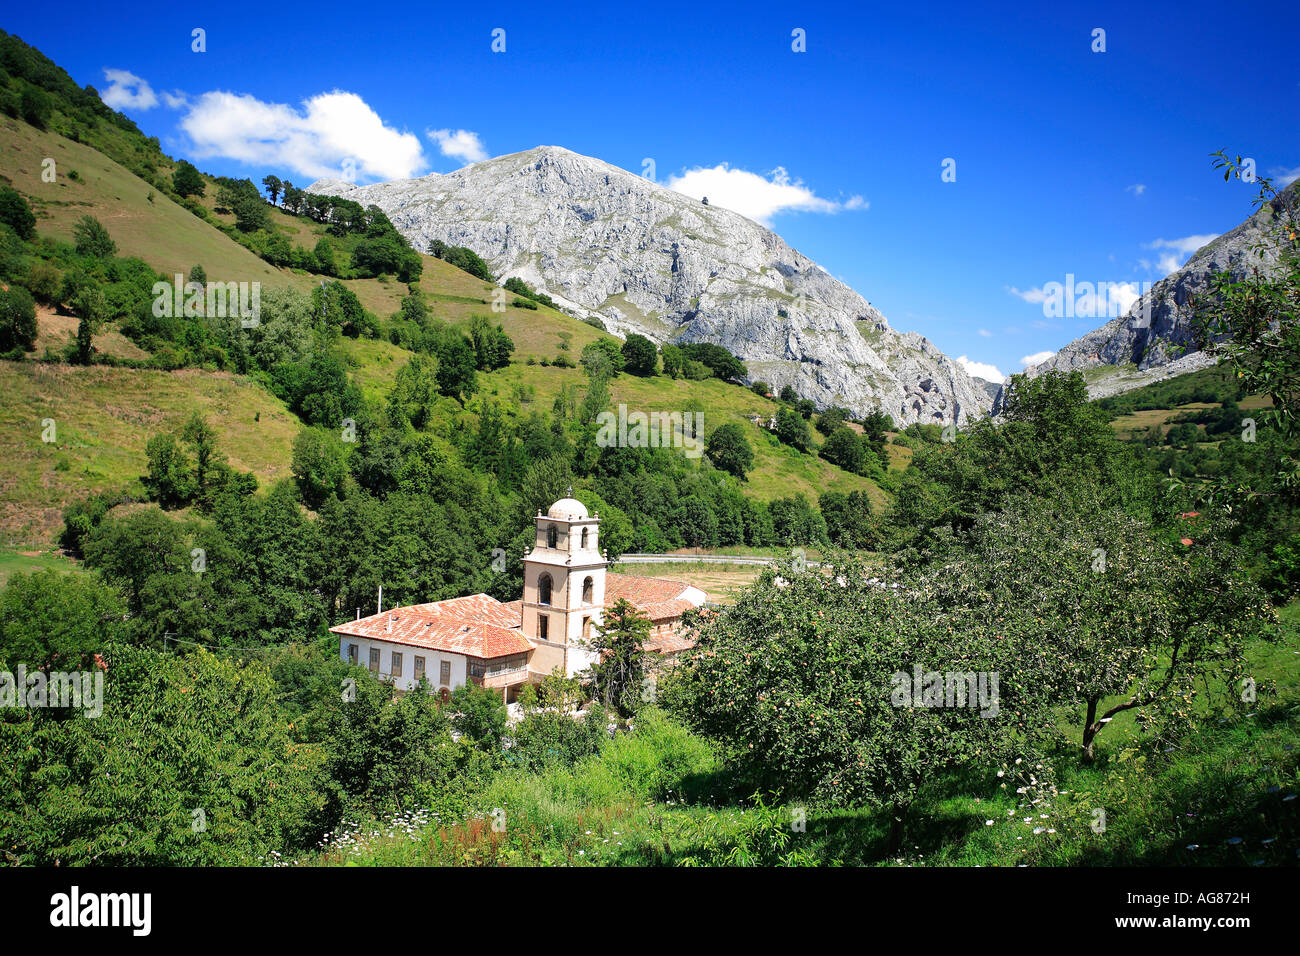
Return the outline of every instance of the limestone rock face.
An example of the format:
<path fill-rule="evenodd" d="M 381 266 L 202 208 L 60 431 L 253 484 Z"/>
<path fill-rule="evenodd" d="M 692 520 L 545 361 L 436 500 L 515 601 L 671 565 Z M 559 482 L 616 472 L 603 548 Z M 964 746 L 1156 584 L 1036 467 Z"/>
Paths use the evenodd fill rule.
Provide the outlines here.
<path fill-rule="evenodd" d="M 877 309 L 768 229 L 732 211 L 703 203 L 601 161 L 548 145 L 474 164 L 451 173 L 359 187 L 324 179 L 307 188 L 379 206 L 416 248 L 427 251 L 434 240 L 469 248 L 485 259 L 501 280 L 517 276 L 579 317 L 596 316 L 616 335 L 638 332 L 658 342 L 713 342 L 726 348 L 746 362 L 751 381 L 762 380 L 778 389 L 787 384 L 822 407 L 839 403 L 858 414 L 881 408 L 902 425 L 918 422 L 964 422 L 986 415 L 991 403 L 987 389 L 920 335 L 895 332 Z"/>
<path fill-rule="evenodd" d="M 1276 245 L 1262 241 L 1283 222 L 1295 222 L 1287 208 L 1295 209 L 1300 181 L 1289 186 L 1277 199 L 1260 207 L 1248 220 L 1200 248 L 1184 266 L 1158 282 L 1131 307 L 1128 313 L 1069 343 L 1047 361 L 1025 369 L 1030 377 L 1052 370 L 1067 372 L 1077 369 L 1088 375 L 1090 396 L 1100 398 L 1215 364 L 1216 358 L 1197 349 L 1193 337 L 1191 299 L 1204 297 L 1213 274 L 1228 270 L 1238 279 L 1256 267 L 1266 274 L 1277 268 L 1278 257 Z M 1000 412 L 1005 391 L 994 400 L 994 415 Z"/>

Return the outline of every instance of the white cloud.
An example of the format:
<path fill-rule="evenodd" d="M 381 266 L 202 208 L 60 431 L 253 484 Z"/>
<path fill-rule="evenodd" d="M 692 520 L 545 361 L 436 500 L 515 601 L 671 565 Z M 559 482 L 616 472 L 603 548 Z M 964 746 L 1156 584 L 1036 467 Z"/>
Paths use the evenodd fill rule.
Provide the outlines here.
<path fill-rule="evenodd" d="M 171 109 L 179 109 L 188 106 L 189 102 L 187 95 L 183 91 L 176 90 L 171 92 L 165 91 L 161 92 L 161 96 L 165 105 Z"/>
<path fill-rule="evenodd" d="M 1008 292 L 1020 298 L 1026 302 L 1034 304 L 1040 304 L 1048 300 L 1049 294 L 1041 287 L 1032 288 L 1028 290 L 1022 291 L 1014 287 L 1006 287 Z"/>
<path fill-rule="evenodd" d="M 469 163 L 479 162 L 490 157 L 477 133 L 468 130 L 432 129 L 426 133 L 438 146 L 443 155 Z"/>
<path fill-rule="evenodd" d="M 1145 248 L 1154 249 L 1169 248 L 1185 254 L 1193 253 L 1206 244 L 1217 238 L 1219 234 L 1203 234 L 1168 240 L 1164 239 L 1158 239 L 1144 245 Z"/>
<path fill-rule="evenodd" d="M 158 105 L 158 98 L 148 82 L 128 71 L 107 68 L 103 70 L 105 78 L 109 81 L 109 87 L 100 93 L 102 101 L 111 108 L 119 111 L 128 110 L 146 111 Z"/>
<path fill-rule="evenodd" d="M 1300 165 L 1289 169 L 1284 167 L 1271 167 L 1268 174 L 1275 180 L 1278 187 L 1283 188 L 1300 178 Z"/>
<path fill-rule="evenodd" d="M 970 360 L 967 356 L 963 355 L 955 359 L 969 374 L 994 383 L 1000 383 L 1004 381 L 1006 376 L 992 364 L 982 363 Z"/>
<path fill-rule="evenodd" d="M 262 101 L 251 95 L 217 91 L 206 92 L 193 103 L 179 124 L 192 140 L 196 158 L 223 157 L 263 167 L 283 167 L 312 178 L 335 177 L 351 162 L 359 179 L 402 179 L 419 174 L 428 164 L 418 137 L 387 126 L 379 115 L 356 94 L 337 90 L 307 98 L 300 108 Z"/>
<path fill-rule="evenodd" d="M 1020 360 L 1022 366 L 1026 367 L 1039 364 L 1056 355 L 1055 351 L 1042 351 L 1022 357 Z"/>
<path fill-rule="evenodd" d="M 1118 303 L 1119 315 L 1126 315 L 1131 307 L 1141 298 L 1141 288 L 1137 282 L 1126 282 L 1122 283 L 1109 283 L 1106 298 L 1107 302 L 1112 300 Z"/>
<path fill-rule="evenodd" d="M 1194 235 L 1176 239 L 1157 239 L 1150 243 L 1144 244 L 1144 248 L 1155 250 L 1168 250 L 1159 256 L 1153 269 L 1163 277 L 1179 269 L 1190 255 L 1212 240 L 1217 238 L 1218 234 L 1205 234 L 1203 235 Z M 1144 268 L 1152 269 L 1150 262 L 1143 258 L 1140 262 Z"/>
<path fill-rule="evenodd" d="M 1155 270 L 1163 275 L 1168 275 L 1180 268 L 1181 264 L 1180 257 L 1171 252 L 1160 256 L 1156 263 Z"/>
<path fill-rule="evenodd" d="M 1103 317 L 1126 314 L 1129 308 L 1140 298 L 1142 290 L 1138 282 L 1091 282 L 1075 281 L 1072 290 L 1060 282 L 1047 283 L 1053 288 L 1042 287 L 1020 290 L 1015 287 L 1006 287 L 1008 292 L 1031 304 L 1044 304 L 1044 315 L 1049 318 L 1066 316 Z M 1060 323 L 1037 320 L 1030 323 L 1035 329 L 1060 329 Z M 1150 268 L 1150 263 L 1142 259 L 1144 267 Z"/>
<path fill-rule="evenodd" d="M 978 333 L 981 337 L 990 338 L 992 337 L 992 333 L 985 329 L 979 329 Z"/>
<path fill-rule="evenodd" d="M 1147 188 L 1145 184 L 1138 183 L 1125 187 L 1125 191 L 1129 191 L 1133 192 L 1135 196 L 1140 196 L 1145 192 Z"/>
<path fill-rule="evenodd" d="M 711 168 L 697 167 L 670 178 L 667 184 L 669 188 L 698 200 L 708 197 L 710 203 L 736 212 L 765 225 L 770 225 L 771 218 L 776 214 L 789 211 L 804 211 L 824 213 L 834 213 L 844 209 L 866 209 L 870 204 L 859 195 L 841 203 L 819 197 L 799 180 L 793 180 L 782 166 L 775 169 L 768 178 L 745 170 L 730 168 L 725 162 Z"/>

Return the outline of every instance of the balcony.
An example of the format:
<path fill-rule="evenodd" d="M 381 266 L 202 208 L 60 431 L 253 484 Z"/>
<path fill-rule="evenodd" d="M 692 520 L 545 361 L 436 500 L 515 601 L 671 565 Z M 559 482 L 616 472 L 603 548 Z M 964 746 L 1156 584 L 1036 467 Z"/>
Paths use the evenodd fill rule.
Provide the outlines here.
<path fill-rule="evenodd" d="M 507 669 L 470 667 L 469 680 L 477 686 L 487 688 L 502 688 L 525 682 L 529 677 L 529 667 L 525 664 Z"/>

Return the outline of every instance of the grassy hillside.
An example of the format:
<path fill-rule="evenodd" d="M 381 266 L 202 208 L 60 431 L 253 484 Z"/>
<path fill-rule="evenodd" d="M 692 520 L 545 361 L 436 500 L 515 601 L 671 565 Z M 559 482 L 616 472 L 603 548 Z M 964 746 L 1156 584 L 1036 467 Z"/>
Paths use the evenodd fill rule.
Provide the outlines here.
<path fill-rule="evenodd" d="M 1238 384 L 1226 368 L 1212 367 L 1170 379 L 1150 384 L 1126 393 L 1101 400 L 1096 404 L 1110 417 L 1112 426 L 1121 437 L 1129 438 L 1145 436 L 1155 425 L 1164 435 L 1178 419 L 1186 414 L 1221 408 L 1227 403 L 1234 402 L 1244 412 L 1271 407 L 1273 401 L 1267 396 L 1243 394 Z"/>
<path fill-rule="evenodd" d="M 627 404 L 629 411 L 698 411 L 704 415 L 706 433 L 724 423 L 740 423 L 755 451 L 755 463 L 746 483 L 746 491 L 765 501 L 801 492 L 813 499 L 823 491 L 867 490 L 875 506 L 882 505 L 887 497 L 870 479 L 847 472 L 815 456 L 804 455 L 778 441 L 768 429 L 751 424 L 749 415 L 759 415 L 765 420 L 775 412 L 775 404 L 748 389 L 726 384 L 716 379 L 693 381 L 663 377 L 641 378 L 623 374 L 610 383 L 611 405 Z M 517 386 L 532 390 L 534 406 L 548 408 L 565 384 L 584 389 L 586 380 L 580 370 L 514 364 L 487 378 L 500 394 L 510 394 Z M 505 383 L 505 388 L 496 385 L 497 380 Z"/>
<path fill-rule="evenodd" d="M 1165 432 L 1171 424 L 1184 413 L 1208 410 L 1222 407 L 1221 403 L 1193 401 L 1156 408 L 1145 408 L 1112 418 L 1111 424 L 1118 434 L 1122 435 L 1147 432 L 1152 426 L 1160 426 Z M 1272 403 L 1268 396 L 1246 396 L 1236 403 L 1243 411 L 1248 411 L 1271 407 Z"/>
<path fill-rule="evenodd" d="M 1240 400 L 1244 397 L 1237 382 L 1226 367 L 1215 366 L 1169 379 L 1152 383 L 1130 391 L 1098 400 L 1095 404 L 1114 419 L 1136 412 L 1167 409 L 1192 403 L 1213 404 L 1217 405 L 1230 400 Z"/>
<path fill-rule="evenodd" d="M 627 404 L 629 411 L 702 412 L 706 434 L 723 423 L 740 423 L 755 451 L 755 463 L 745 485 L 746 492 L 764 501 L 801 492 L 813 500 L 823 491 L 868 491 L 874 506 L 883 506 L 888 496 L 869 478 L 849 473 L 815 456 L 802 454 L 779 442 L 770 431 L 750 423 L 751 414 L 766 419 L 774 413 L 775 404 L 750 390 L 713 379 L 691 381 L 659 375 L 648 379 L 622 373 L 610 383 L 611 405 Z M 581 369 L 528 364 L 528 359 L 554 358 L 567 335 L 572 356 L 601 335 L 596 329 L 559 314 L 511 308 L 503 315 L 494 315 L 516 342 L 515 361 L 507 368 L 481 375 L 480 395 L 524 411 L 547 411 L 565 387 L 575 388 L 580 396 L 588 383 Z M 353 364 L 353 375 L 369 398 L 386 398 L 397 372 L 413 353 L 382 341 L 349 339 L 340 345 Z M 445 405 L 446 414 L 456 414 L 450 402 Z"/>
<path fill-rule="evenodd" d="M 61 509 L 73 500 L 135 481 L 145 470 L 144 444 L 152 435 L 179 427 L 193 412 L 203 413 L 218 431 L 220 449 L 237 469 L 255 473 L 262 485 L 287 476 L 291 442 L 300 424 L 279 400 L 251 382 L 234 375 L 187 370 L 172 372 L 49 364 L 0 362 L 0 456 L 5 465 L 0 470 L 0 542 L 7 548 L 24 550 L 51 546 L 61 526 Z M 54 420 L 57 441 L 48 444 L 41 441 L 44 419 Z"/>
<path fill-rule="evenodd" d="M 61 314 L 49 308 L 39 307 L 37 311 L 38 332 L 35 354 L 43 357 L 48 351 L 61 355 L 75 337 L 78 321 L 74 316 Z M 98 353 L 117 358 L 137 360 L 147 359 L 149 354 L 116 330 L 110 327 L 101 329 L 93 336 L 92 341 Z"/>
<path fill-rule="evenodd" d="M 7 117 L 0 117 L 0 150 L 8 183 L 28 198 L 37 216 L 37 232 L 71 242 L 74 224 L 82 215 L 91 214 L 105 224 L 123 256 L 137 256 L 164 274 L 187 273 L 194 264 L 202 264 L 212 279 L 282 284 L 293 280 L 162 194 L 121 165 L 91 147 Z M 57 174 L 54 183 L 41 180 L 42 160 L 47 157 L 55 159 Z"/>

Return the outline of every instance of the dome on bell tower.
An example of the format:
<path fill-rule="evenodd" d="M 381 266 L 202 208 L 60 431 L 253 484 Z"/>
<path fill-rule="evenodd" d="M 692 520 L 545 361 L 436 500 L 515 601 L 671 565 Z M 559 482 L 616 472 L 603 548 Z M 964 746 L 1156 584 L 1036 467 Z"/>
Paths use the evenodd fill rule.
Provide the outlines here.
<path fill-rule="evenodd" d="M 589 517 L 586 507 L 579 501 L 571 497 L 565 497 L 551 505 L 547 513 L 548 517 L 559 519 L 585 519 Z"/>

